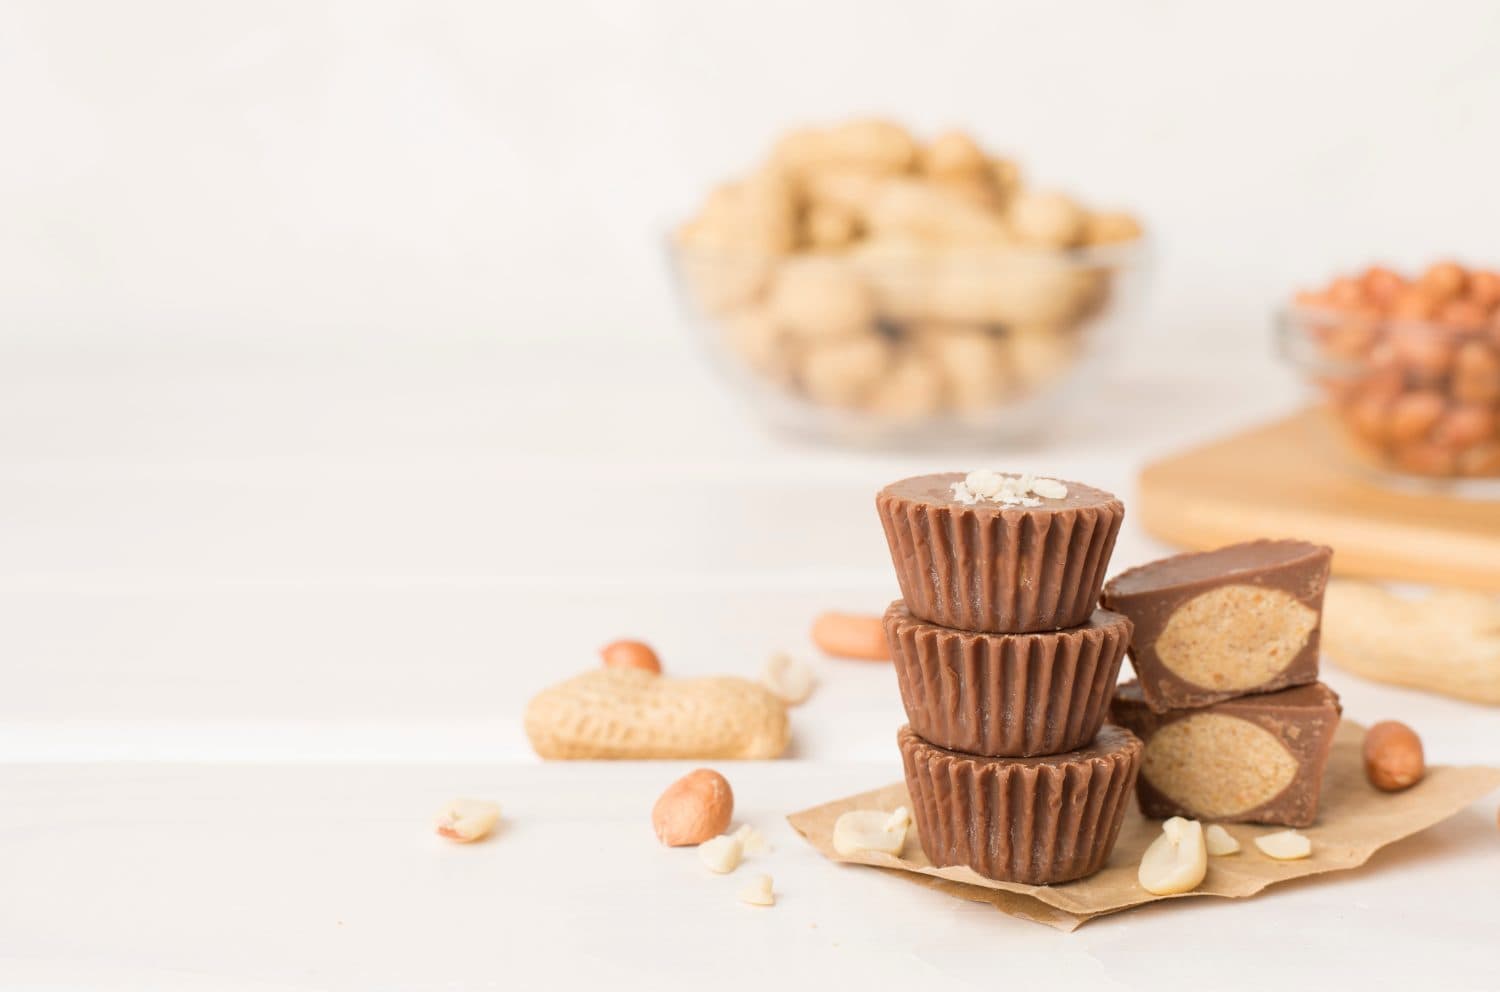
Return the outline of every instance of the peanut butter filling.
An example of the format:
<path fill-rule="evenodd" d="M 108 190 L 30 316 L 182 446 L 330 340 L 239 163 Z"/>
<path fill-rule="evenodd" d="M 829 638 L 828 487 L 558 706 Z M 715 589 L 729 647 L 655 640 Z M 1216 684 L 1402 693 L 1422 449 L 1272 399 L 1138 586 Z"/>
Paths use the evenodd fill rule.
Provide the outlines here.
<path fill-rule="evenodd" d="M 1245 585 L 1225 585 L 1192 598 L 1173 613 L 1155 643 L 1155 651 L 1165 667 L 1184 680 L 1206 688 L 1236 691 L 1257 688 L 1285 669 L 1293 661 L 1318 623 L 1318 614 L 1282 590 Z"/>
<path fill-rule="evenodd" d="M 1219 714 L 1201 713 L 1165 725 L 1147 741 L 1141 773 L 1159 792 L 1174 802 L 1209 819 L 1236 816 L 1272 800 L 1293 782 L 1299 767 L 1296 760 L 1271 732 L 1249 721 Z"/>

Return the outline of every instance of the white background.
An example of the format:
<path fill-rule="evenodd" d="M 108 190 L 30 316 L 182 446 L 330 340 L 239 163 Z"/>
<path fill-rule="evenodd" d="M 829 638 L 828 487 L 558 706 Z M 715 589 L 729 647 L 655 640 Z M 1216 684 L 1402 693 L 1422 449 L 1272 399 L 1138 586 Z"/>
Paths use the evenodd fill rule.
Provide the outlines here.
<path fill-rule="evenodd" d="M 1089 481 L 1131 498 L 1135 473 L 1146 459 L 1295 407 L 1299 390 L 1268 354 L 1268 313 L 1291 287 L 1375 258 L 1500 260 L 1494 5 L 1254 4 L 216 4 L 0 3 L 0 814 L 0 983 L 8 987 L 189 989 L 618 987 L 979 986 L 1127 987 L 1285 982 L 1294 966 L 1323 984 L 1492 986 L 1497 844 L 1492 798 L 1346 879 L 1294 886 L 1242 904 L 1155 907 L 1064 935 L 870 873 L 825 864 L 779 821 L 788 811 L 894 780 L 900 707 L 889 667 L 816 658 L 804 636 L 811 616 L 830 607 L 877 611 L 896 593 L 870 497 L 884 481 L 931 468 L 1000 464 Z M 660 254 L 661 233 L 713 181 L 751 161 L 784 126 L 874 110 L 927 130 L 964 124 L 1047 183 L 1141 210 L 1160 245 L 1155 293 L 1116 370 L 1042 448 L 877 456 L 794 445 L 764 435 L 699 362 L 675 313 Z M 645 824 L 650 801 L 680 767 L 535 764 L 519 726 L 523 702 L 542 686 L 593 664 L 598 643 L 624 634 L 650 638 L 675 674 L 754 673 L 769 651 L 787 647 L 817 666 L 820 690 L 794 717 L 793 761 L 729 768 L 743 816 L 774 835 L 778 907 L 756 912 L 733 903 L 734 879 L 706 879 L 689 853 L 661 851 Z M 1431 761 L 1500 763 L 1494 711 L 1366 683 L 1329 670 L 1352 718 L 1403 717 L 1423 731 Z M 444 798 L 466 792 L 500 799 L 507 824 L 491 844 L 456 850 L 430 836 L 426 818 Z M 1126 518 L 1116 569 L 1167 552 Z"/>
<path fill-rule="evenodd" d="M 1414 264 L 1445 254 L 1494 262 L 1500 144 L 1494 126 L 1500 83 L 1493 61 L 1500 11 L 1490 2 L 1393 3 L 654 2 L 460 3 L 104 3 L 11 1 L 0 8 L 0 218 L 0 327 L 55 335 L 228 334 L 257 338 L 492 336 L 677 339 L 658 249 L 661 232 L 713 182 L 751 163 L 788 124 L 886 112 L 925 132 L 959 124 L 1019 159 L 1035 181 L 1141 210 L 1162 243 L 1158 301 L 1143 340 L 1259 355 L 1267 311 L 1293 287 L 1378 257 Z"/>

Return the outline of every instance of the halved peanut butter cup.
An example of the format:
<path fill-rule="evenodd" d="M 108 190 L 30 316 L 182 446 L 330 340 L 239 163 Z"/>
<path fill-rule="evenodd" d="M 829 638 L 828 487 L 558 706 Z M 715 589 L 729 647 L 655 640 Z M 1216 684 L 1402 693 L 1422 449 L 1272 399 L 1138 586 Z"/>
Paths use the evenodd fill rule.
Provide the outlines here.
<path fill-rule="evenodd" d="M 1146 743 L 1137 790 L 1141 811 L 1150 818 L 1177 816 L 1225 822 L 1246 822 L 1304 827 L 1316 821 L 1324 773 L 1342 709 L 1337 694 L 1321 683 L 1236 698 L 1201 707 L 1159 713 L 1150 708 L 1139 683 L 1129 682 L 1117 688 L 1110 718 L 1136 733 Z"/>

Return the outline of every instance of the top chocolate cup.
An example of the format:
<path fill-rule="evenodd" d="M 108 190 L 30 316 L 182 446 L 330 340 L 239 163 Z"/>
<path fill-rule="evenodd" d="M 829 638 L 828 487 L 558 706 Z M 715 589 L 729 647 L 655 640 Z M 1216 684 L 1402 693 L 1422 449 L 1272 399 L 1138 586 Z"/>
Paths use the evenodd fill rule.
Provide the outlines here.
<path fill-rule="evenodd" d="M 1036 506 L 1005 505 L 988 501 L 965 504 L 954 495 L 953 486 L 966 476 L 956 472 L 906 478 L 882 488 L 876 500 L 904 601 L 911 615 L 933 624 L 973 632 L 1016 633 L 1061 629 L 1085 623 L 1095 609 L 1124 512 L 1123 504 L 1111 493 L 1065 479 L 1066 497 L 1041 499 Z"/>

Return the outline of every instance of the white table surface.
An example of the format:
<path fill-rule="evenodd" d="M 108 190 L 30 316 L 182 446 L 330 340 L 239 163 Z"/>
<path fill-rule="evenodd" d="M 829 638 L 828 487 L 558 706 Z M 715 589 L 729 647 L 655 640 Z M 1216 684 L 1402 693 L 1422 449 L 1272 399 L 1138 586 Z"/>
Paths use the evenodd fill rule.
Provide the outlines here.
<path fill-rule="evenodd" d="M 1039 981 L 1054 987 L 1264 987 L 1270 981 L 1368 988 L 1494 988 L 1500 852 L 1493 797 L 1341 878 L 1285 886 L 1250 901 L 1150 907 L 1061 934 L 870 871 L 825 863 L 781 819 L 788 812 L 900 778 L 893 737 L 902 715 L 889 666 L 816 658 L 805 638 L 810 617 L 828 607 L 878 611 L 896 592 L 870 498 L 882 481 L 931 468 L 999 463 L 1092 482 L 1128 496 L 1145 458 L 1291 407 L 1296 394 L 1270 366 L 1181 368 L 1107 382 L 1045 450 L 912 456 L 833 453 L 764 437 L 690 357 L 664 350 L 508 347 L 493 340 L 450 340 L 316 348 L 176 342 L 84 353 L 0 342 L 0 647 L 9 677 L 0 708 L 0 987 L 30 988 L 275 989 L 626 987 L 989 987 Z M 741 878 L 707 877 L 690 852 L 661 850 L 648 828 L 651 801 L 686 765 L 536 763 L 518 726 L 524 701 L 541 686 L 593 665 L 598 644 L 628 634 L 653 641 L 672 673 L 755 673 L 768 652 L 785 647 L 814 663 L 822 685 L 795 715 L 792 761 L 727 766 L 742 818 L 771 834 L 778 906 L 754 911 L 732 898 Z M 1349 716 L 1365 722 L 1397 715 L 1422 730 L 1432 762 L 1500 763 L 1500 713 L 1377 685 L 1330 669 Z M 461 849 L 431 836 L 428 819 L 443 800 L 462 793 L 498 799 L 507 817 L 491 842 Z M 1164 553 L 1126 518 L 1116 569 Z"/>

